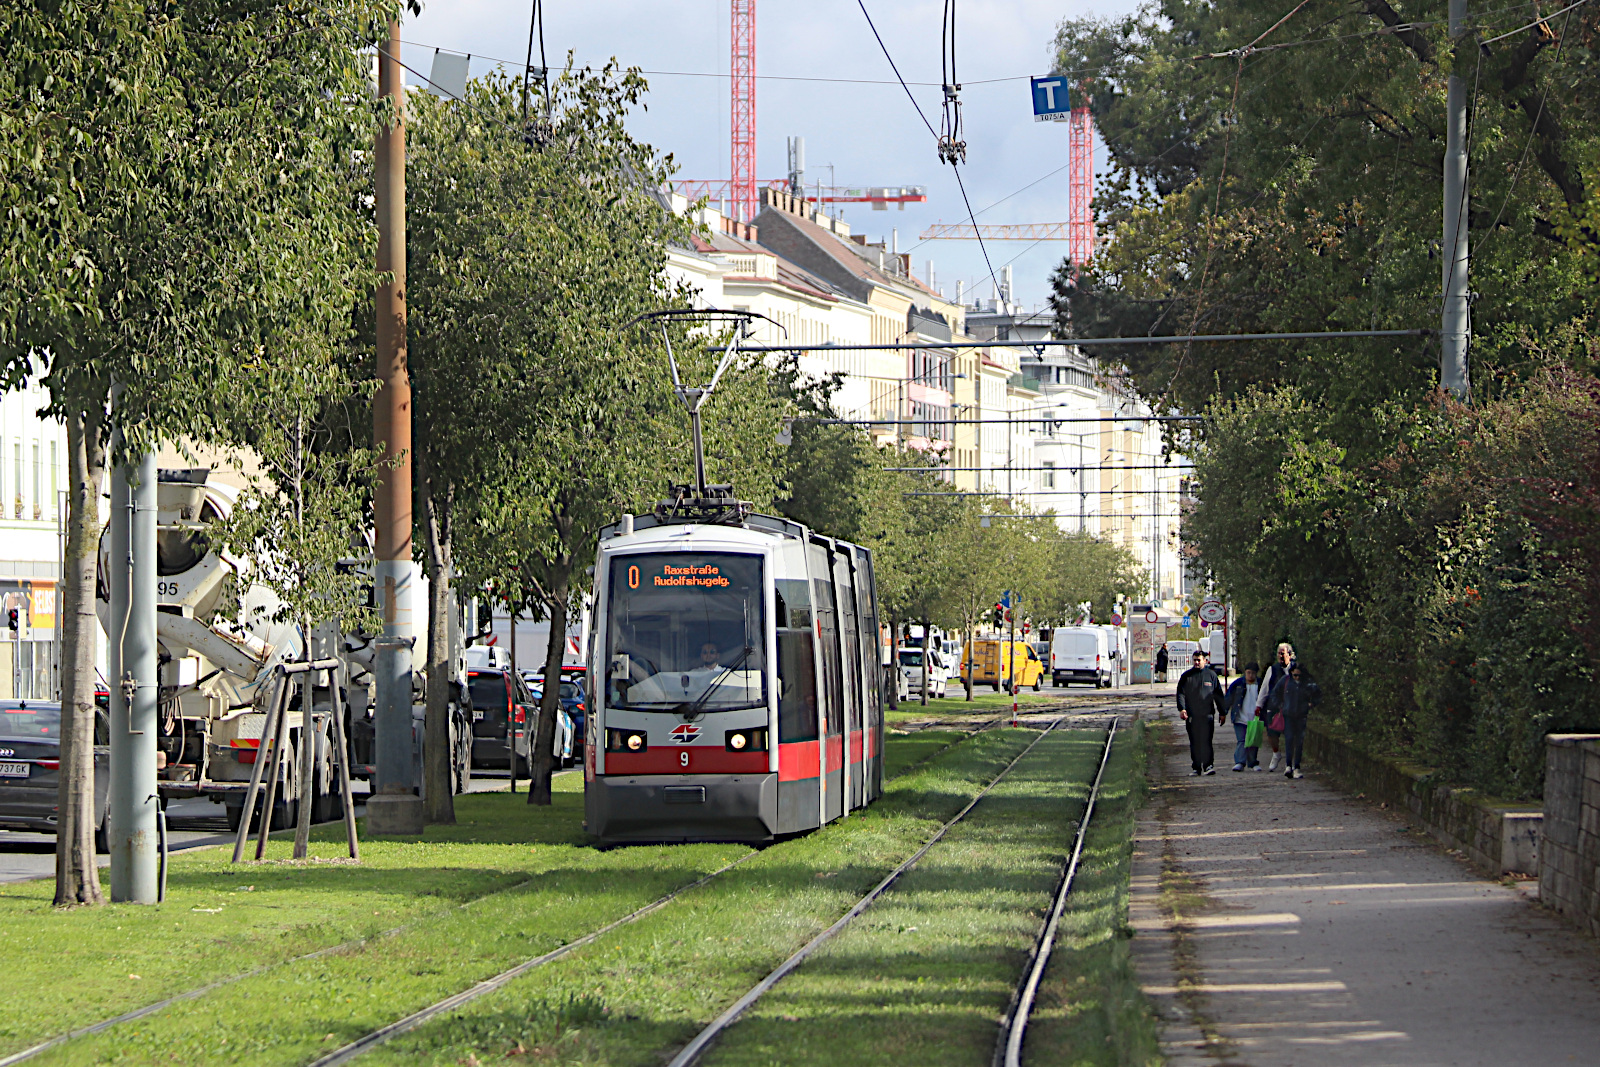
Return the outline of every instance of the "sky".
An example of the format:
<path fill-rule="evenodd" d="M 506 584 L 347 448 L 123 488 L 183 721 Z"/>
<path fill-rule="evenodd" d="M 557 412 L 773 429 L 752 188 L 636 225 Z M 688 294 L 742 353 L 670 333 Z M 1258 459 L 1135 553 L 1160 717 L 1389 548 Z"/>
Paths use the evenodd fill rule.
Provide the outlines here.
<path fill-rule="evenodd" d="M 924 185 L 929 201 L 883 212 L 866 205 L 842 205 L 851 230 L 877 240 L 898 229 L 899 248 L 924 280 L 931 258 L 939 288 L 952 297 L 958 279 L 985 300 L 992 295 L 990 272 L 1012 263 L 1015 300 L 1031 309 L 1047 301 L 1049 275 L 1065 254 L 1065 242 L 986 242 L 988 259 L 976 241 L 941 240 L 919 243 L 918 235 L 934 222 L 964 222 L 968 214 L 952 170 L 937 158 L 936 143 L 894 76 L 856 0 L 813 0 L 806 4 L 757 3 L 757 174 L 762 180 L 786 175 L 786 137 L 804 137 L 808 182 L 843 185 Z M 1132 9 L 1131 0 L 960 0 L 957 10 L 957 56 L 968 151 L 962 179 L 979 223 L 1065 222 L 1067 214 L 1067 126 L 1033 120 L 1028 76 L 1049 74 L 1055 25 L 1063 18 L 1110 17 Z M 612 57 L 651 73 L 647 109 L 633 115 L 633 135 L 674 156 L 683 179 L 729 178 L 729 0 L 617 0 L 576 4 L 546 0 L 544 45 L 552 69 L 561 66 L 570 51 L 579 64 L 599 65 Z M 481 75 L 499 58 L 520 67 L 526 51 L 531 0 L 425 0 L 424 12 L 402 25 L 405 63 L 428 74 L 436 49 L 472 54 L 471 76 Z M 929 122 L 939 128 L 941 0 L 863 0 L 878 30 Z M 854 79 L 849 84 L 808 79 Z M 1105 164 L 1098 150 L 1097 177 Z"/>

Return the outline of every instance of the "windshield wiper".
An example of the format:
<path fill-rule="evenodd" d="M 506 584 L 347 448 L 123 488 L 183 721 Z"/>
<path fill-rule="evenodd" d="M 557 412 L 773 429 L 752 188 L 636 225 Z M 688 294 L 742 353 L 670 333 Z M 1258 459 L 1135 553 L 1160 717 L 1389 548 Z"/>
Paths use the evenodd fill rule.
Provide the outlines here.
<path fill-rule="evenodd" d="M 682 713 L 686 719 L 691 719 L 702 713 L 705 705 L 711 695 L 733 671 L 739 669 L 746 660 L 755 650 L 755 646 L 747 644 L 738 658 L 734 663 L 724 668 L 707 686 L 702 695 L 689 705 Z"/>

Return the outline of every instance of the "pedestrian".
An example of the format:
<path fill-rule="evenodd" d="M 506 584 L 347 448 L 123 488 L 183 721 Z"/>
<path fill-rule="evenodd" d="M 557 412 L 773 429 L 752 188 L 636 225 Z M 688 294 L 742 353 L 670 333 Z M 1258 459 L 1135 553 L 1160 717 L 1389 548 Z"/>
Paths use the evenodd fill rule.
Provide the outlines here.
<path fill-rule="evenodd" d="M 1286 777 L 1297 780 L 1303 777 L 1301 767 L 1305 735 L 1310 709 L 1320 701 L 1320 688 L 1310 677 L 1304 666 L 1297 661 L 1292 664 L 1288 675 L 1269 696 L 1269 709 L 1282 714 L 1284 720 Z"/>
<path fill-rule="evenodd" d="M 1257 717 L 1263 720 L 1267 739 L 1272 755 L 1266 770 L 1271 771 L 1276 769 L 1279 761 L 1282 736 L 1282 726 L 1275 715 L 1269 714 L 1266 706 L 1269 697 L 1276 687 L 1288 674 L 1289 668 L 1294 659 L 1294 651 L 1290 643 L 1284 642 L 1277 646 L 1275 660 L 1262 680 L 1256 703 Z"/>
<path fill-rule="evenodd" d="M 1251 661 L 1245 665 L 1243 673 L 1227 687 L 1224 700 L 1236 737 L 1233 771 L 1259 770 L 1258 746 L 1246 744 L 1251 722 L 1255 720 L 1255 709 L 1260 688 L 1259 669 L 1257 662 Z"/>
<path fill-rule="evenodd" d="M 1211 715 L 1215 712 L 1217 724 L 1225 723 L 1227 714 L 1222 701 L 1222 687 L 1215 673 L 1206 663 L 1206 655 L 1197 649 L 1193 654 L 1193 666 L 1181 675 L 1177 687 L 1177 705 L 1180 716 L 1186 724 L 1190 743 L 1191 761 L 1194 775 L 1214 775 L 1213 725 Z"/>
<path fill-rule="evenodd" d="M 1167 647 L 1164 643 L 1156 653 L 1153 669 L 1154 681 L 1166 683 L 1169 658 Z"/>

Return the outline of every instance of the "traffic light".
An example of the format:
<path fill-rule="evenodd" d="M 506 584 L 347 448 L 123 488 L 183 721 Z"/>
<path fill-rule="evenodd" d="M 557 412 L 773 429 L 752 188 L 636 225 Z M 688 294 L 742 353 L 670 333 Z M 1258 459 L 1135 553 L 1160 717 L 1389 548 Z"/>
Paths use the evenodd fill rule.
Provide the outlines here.
<path fill-rule="evenodd" d="M 9 630 L 16 634 L 20 629 L 20 609 L 16 607 L 11 607 L 7 613 L 7 623 Z"/>

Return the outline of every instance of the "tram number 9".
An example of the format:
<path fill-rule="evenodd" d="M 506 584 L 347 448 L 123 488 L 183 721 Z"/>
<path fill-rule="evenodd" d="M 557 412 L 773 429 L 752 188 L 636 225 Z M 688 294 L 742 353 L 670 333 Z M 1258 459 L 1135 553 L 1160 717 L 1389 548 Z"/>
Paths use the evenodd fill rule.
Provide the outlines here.
<path fill-rule="evenodd" d="M 639 579 L 640 575 L 639 568 L 635 565 L 628 567 L 628 581 L 630 589 L 637 589 L 639 585 Z"/>
<path fill-rule="evenodd" d="M 689 765 L 690 756 L 688 751 L 686 750 L 680 752 L 680 762 L 681 766 L 687 768 Z"/>

